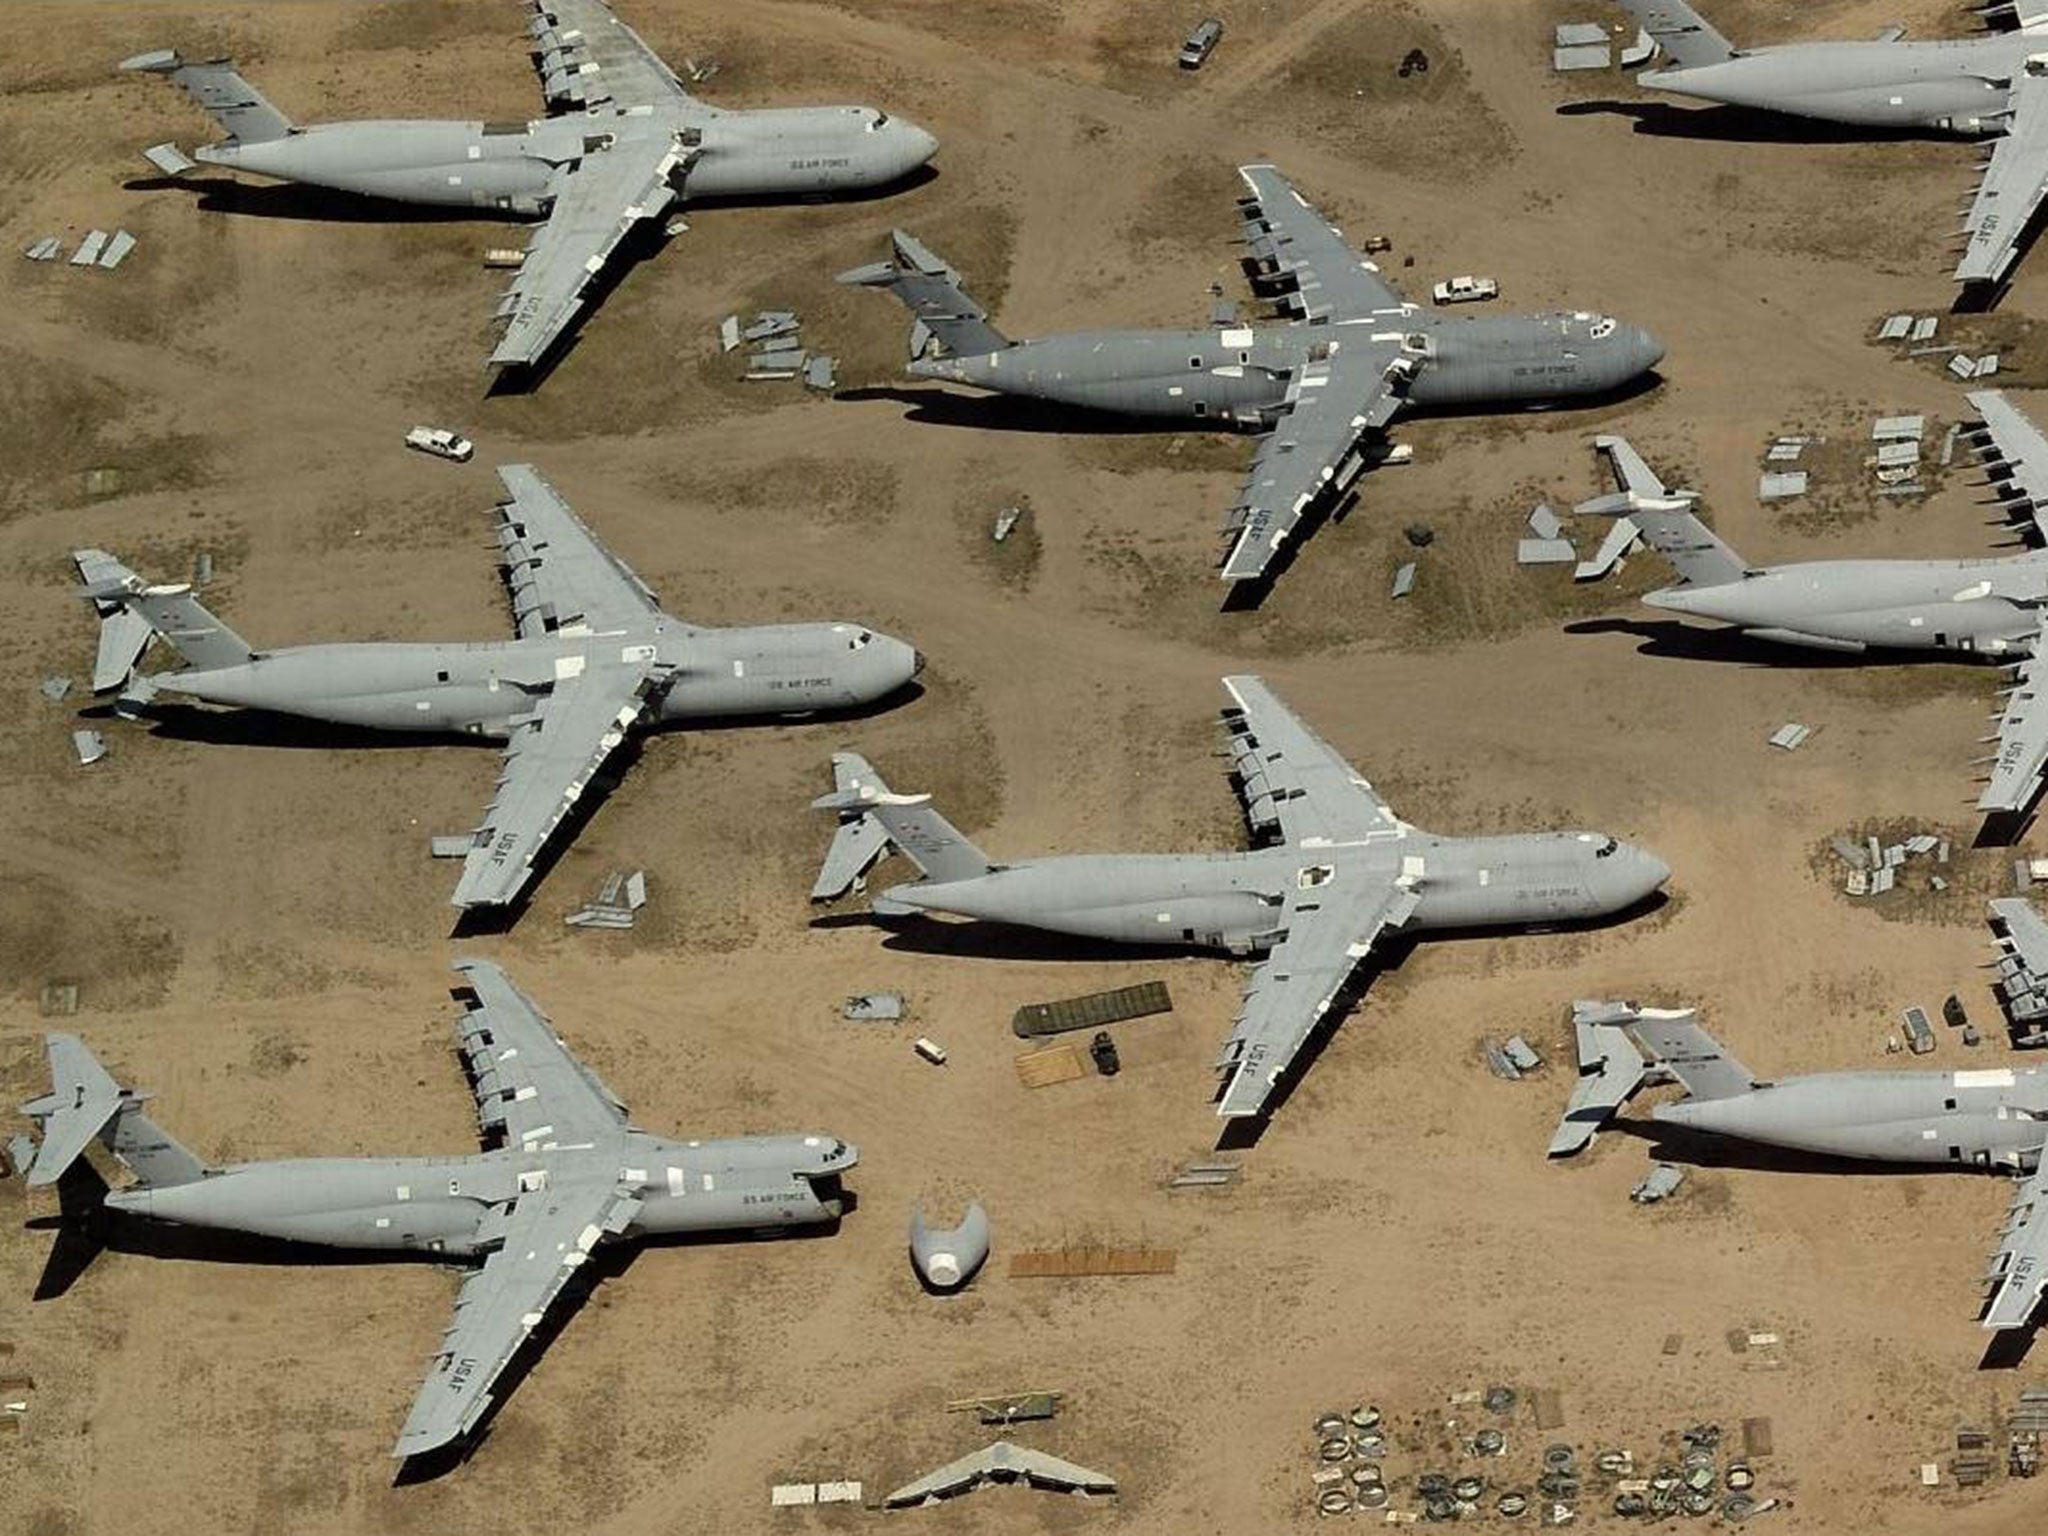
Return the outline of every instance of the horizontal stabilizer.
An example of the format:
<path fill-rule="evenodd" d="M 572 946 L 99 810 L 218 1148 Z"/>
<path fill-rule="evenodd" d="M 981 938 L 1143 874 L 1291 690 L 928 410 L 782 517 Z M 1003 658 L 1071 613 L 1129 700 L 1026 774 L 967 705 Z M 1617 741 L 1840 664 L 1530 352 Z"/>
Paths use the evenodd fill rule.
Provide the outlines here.
<path fill-rule="evenodd" d="M 985 309 L 964 291 L 960 274 L 907 232 L 893 231 L 891 260 L 866 265 L 840 274 L 837 280 L 843 284 L 884 288 L 893 293 L 914 315 L 912 361 L 916 361 L 934 343 L 950 356 L 979 356 L 1004 350 L 1012 343 L 988 322 Z"/>
<path fill-rule="evenodd" d="M 813 901 L 837 900 L 863 881 L 867 871 L 888 852 L 890 844 L 886 828 L 868 811 L 869 803 L 858 787 L 861 783 L 877 784 L 881 782 L 871 765 L 857 753 L 833 753 L 833 768 L 838 790 L 815 803 L 817 807 L 840 810 L 840 824 L 810 894 Z"/>
<path fill-rule="evenodd" d="M 1679 1080 L 1693 1100 L 1733 1098 L 1748 1093 L 1756 1085 L 1752 1074 L 1697 1023 L 1694 1010 L 1643 1010 L 1623 1028 L 1652 1061 L 1666 1068 Z"/>
<path fill-rule="evenodd" d="M 77 1037 L 53 1032 L 45 1037 L 53 1092 L 22 1107 L 23 1112 L 41 1123 L 42 1141 L 26 1178 L 31 1187 L 52 1186 L 84 1152 L 122 1108 L 122 1091 Z"/>

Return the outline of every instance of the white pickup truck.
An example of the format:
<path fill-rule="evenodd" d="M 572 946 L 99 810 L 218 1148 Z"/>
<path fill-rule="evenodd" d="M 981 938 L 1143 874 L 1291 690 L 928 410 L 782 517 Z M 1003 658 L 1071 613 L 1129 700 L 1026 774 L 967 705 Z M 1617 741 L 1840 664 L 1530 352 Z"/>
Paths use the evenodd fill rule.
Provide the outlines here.
<path fill-rule="evenodd" d="M 468 462 L 474 455 L 474 446 L 471 441 L 449 430 L 422 426 L 416 426 L 407 432 L 405 441 L 409 447 L 427 454 L 457 462 Z"/>
<path fill-rule="evenodd" d="M 1432 290 L 1434 302 L 1439 305 L 1490 300 L 1499 296 L 1499 284 L 1494 278 L 1462 275 L 1439 281 Z"/>

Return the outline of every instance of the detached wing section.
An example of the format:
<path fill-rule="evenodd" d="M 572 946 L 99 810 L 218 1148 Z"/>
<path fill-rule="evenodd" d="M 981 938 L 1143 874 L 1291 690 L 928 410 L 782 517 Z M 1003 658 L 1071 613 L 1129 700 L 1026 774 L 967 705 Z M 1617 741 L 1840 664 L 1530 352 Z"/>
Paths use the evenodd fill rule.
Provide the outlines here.
<path fill-rule="evenodd" d="M 1252 580 L 1266 573 L 1303 519 L 1320 502 L 1329 505 L 1346 492 L 1366 466 L 1366 440 L 1380 433 L 1401 407 L 1409 381 L 1424 363 L 1426 354 L 1405 351 L 1401 332 L 1370 334 L 1361 326 L 1350 336 L 1330 342 L 1289 381 L 1284 413 L 1258 447 L 1246 482 L 1222 530 L 1230 542 L 1222 563 L 1222 577 L 1230 581 Z"/>
<path fill-rule="evenodd" d="M 457 1026 L 458 1041 L 473 1085 L 481 1131 L 517 1150 L 532 1151 L 590 1142 L 627 1125 L 626 1107 L 593 1071 L 575 1058 L 542 1011 L 513 984 L 498 965 L 484 960 L 461 960 L 452 967 L 463 974 L 475 1000 Z"/>
<path fill-rule="evenodd" d="M 1985 1277 L 1990 1290 L 1983 1319 L 1984 1327 L 2003 1330 L 2025 1327 L 2048 1288 L 2048 1149 L 2044 1149 L 2034 1174 L 2018 1182 L 2010 1212 L 2000 1235 L 2000 1243 Z"/>
<path fill-rule="evenodd" d="M 498 506 L 500 559 L 520 639 L 555 632 L 605 631 L 642 623 L 660 614 L 658 599 L 632 569 L 603 546 L 553 488 L 531 465 L 506 465 L 498 470 L 508 498 Z"/>
<path fill-rule="evenodd" d="M 558 1192 L 544 1187 L 522 1194 L 510 1206 L 492 1213 L 500 1246 L 463 1282 L 452 1321 L 431 1363 L 393 1453 L 402 1459 L 440 1449 L 474 1430 L 493 1403 L 495 1382 L 563 1294 L 600 1241 L 624 1231 L 640 1206 L 637 1198 L 621 1188 L 580 1186 Z"/>
<path fill-rule="evenodd" d="M 1419 894 L 1394 882 L 1346 886 L 1342 869 L 1311 865 L 1298 875 L 1299 888 L 1289 894 L 1280 915 L 1286 934 L 1253 970 L 1236 1026 L 1218 1061 L 1218 1070 L 1228 1075 L 1217 1113 L 1229 1119 L 1263 1114 L 1276 1085 L 1384 931 L 1404 924 L 1418 905 Z"/>
<path fill-rule="evenodd" d="M 648 657 L 591 669 L 578 657 L 563 658 L 556 666 L 566 670 L 529 713 L 513 717 L 497 791 L 469 850 L 452 901 L 459 908 L 509 904 L 531 878 L 533 863 L 606 759 L 615 751 L 662 682 L 649 647 L 623 647 L 624 652 L 648 651 Z"/>
<path fill-rule="evenodd" d="M 2040 791 L 2048 761 L 2048 702 L 2043 702 L 2043 668 L 2048 665 L 2048 616 L 2044 616 L 2029 658 L 2017 664 L 2007 703 L 1999 719 L 1995 740 L 1999 749 L 1991 762 L 1991 773 L 1976 808 L 1987 813 L 2020 813 Z"/>
<path fill-rule="evenodd" d="M 1277 837 L 1290 846 L 1316 848 L 1402 838 L 1410 830 L 1365 778 L 1286 707 L 1260 677 L 1233 675 L 1222 680 L 1236 707 L 1224 710 L 1234 767 L 1248 824 L 1256 837 Z"/>
<path fill-rule="evenodd" d="M 1254 286 L 1309 321 L 1355 320 L 1373 316 L 1401 317 L 1412 309 L 1380 274 L 1378 267 L 1355 251 L 1335 226 L 1329 225 L 1272 164 L 1256 164 L 1238 169 L 1250 192 L 1238 205 L 1253 269 Z"/>
<path fill-rule="evenodd" d="M 1966 397 L 1983 424 L 1969 437 L 2008 520 L 2021 524 L 2035 543 L 2048 543 L 2048 528 L 2043 525 L 2043 511 L 2048 508 L 2048 437 L 1998 390 L 1968 392 Z"/>
<path fill-rule="evenodd" d="M 526 256 L 496 312 L 507 326 L 488 362 L 494 367 L 533 366 L 545 356 L 583 307 L 587 295 L 628 234 L 642 221 L 661 217 L 675 199 L 677 170 L 687 166 L 689 153 L 671 136 L 617 141 L 589 153 L 559 176 L 550 212 L 529 237 Z"/>
<path fill-rule="evenodd" d="M 695 104 L 671 70 L 602 0 L 528 0 L 532 14 L 528 23 L 532 56 L 550 111 L 581 111 L 603 106 L 625 109 L 640 106 Z"/>

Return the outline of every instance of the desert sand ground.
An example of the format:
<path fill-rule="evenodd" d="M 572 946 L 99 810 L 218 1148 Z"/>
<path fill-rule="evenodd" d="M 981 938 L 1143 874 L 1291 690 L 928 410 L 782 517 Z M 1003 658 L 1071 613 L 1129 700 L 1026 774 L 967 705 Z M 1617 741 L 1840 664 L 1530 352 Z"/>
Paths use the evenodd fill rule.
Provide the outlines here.
<path fill-rule="evenodd" d="M 1830 835 L 1878 824 L 1973 836 L 1968 768 L 1998 677 L 1958 665 L 1837 666 L 1662 623 L 1633 599 L 1661 577 L 1648 556 L 1595 588 L 1512 562 L 1526 508 L 1595 493 L 1594 430 L 1625 430 L 1748 556 L 1972 553 L 1993 540 L 1961 472 L 1921 503 L 1871 497 L 1846 443 L 1882 411 L 1957 418 L 1961 391 L 1867 340 L 1882 314 L 1947 307 L 1946 227 L 1970 180 L 1968 146 L 1692 127 L 1615 76 L 1552 77 L 1547 28 L 1602 4 L 1243 0 L 1209 69 L 1183 77 L 1170 52 L 1199 6 L 1104 0 L 735 5 L 634 0 L 626 14 L 667 58 L 717 56 L 716 102 L 870 101 L 938 133 L 937 176 L 896 196 L 833 206 L 712 209 L 622 282 L 537 394 L 484 398 L 497 223 L 157 183 L 135 150 L 209 128 L 174 92 L 111 69 L 145 47 L 228 50 L 288 113 L 508 118 L 539 110 L 512 0 L 203 4 L 16 0 L 0 69 L 5 241 L 125 225 L 143 244 L 116 274 L 13 262 L 0 332 L 0 555 L 15 572 L 0 666 L 0 1085 L 15 1103 L 42 1090 L 41 987 L 79 983 L 78 1031 L 208 1158 L 463 1150 L 475 1124 L 450 1041 L 450 957 L 500 958 L 650 1129 L 698 1134 L 823 1127 L 860 1143 L 859 1210 L 825 1240 L 651 1249 L 601 1286 L 515 1392 L 471 1461 L 436 1482 L 394 1488 L 386 1453 L 448 1314 L 456 1280 L 432 1264 L 227 1264 L 112 1252 L 38 1302 L 54 1204 L 0 1193 L 0 1336 L 37 1380 L 22 1436 L 0 1444 L 0 1524 L 20 1532 L 854 1529 L 881 1514 L 769 1511 L 771 1481 L 852 1476 L 878 1494 L 987 1438 L 944 1401 L 988 1389 L 1064 1388 L 1067 1410 L 1017 1437 L 1114 1473 L 1122 1495 L 1094 1507 L 1008 1489 L 889 1521 L 947 1531 L 1249 1532 L 1311 1525 L 1312 1415 L 1371 1400 L 1400 1426 L 1399 1478 L 1433 1465 L 1450 1394 L 1498 1381 L 1563 1392 L 1569 1440 L 1638 1450 L 1695 1420 L 1773 1419 L 1774 1530 L 2038 1530 L 2048 1484 L 1922 1492 L 1913 1472 L 2045 1369 L 1984 1370 L 1974 1291 L 2009 1186 L 1961 1174 L 1825 1173 L 1729 1158 L 1656 1210 L 1627 1204 L 1652 1137 L 1624 1126 L 1566 1166 L 1541 1155 L 1566 1091 L 1572 997 L 1686 1003 L 1761 1073 L 1879 1065 L 1899 1007 L 1959 991 L 1991 1040 L 1970 1056 L 1946 1033 L 1935 1066 L 2004 1059 L 1984 974 L 1983 896 L 2006 881 L 2007 852 L 1959 853 L 1953 890 L 1853 903 L 1824 853 Z M 508 623 L 486 536 L 497 461 L 533 460 L 678 614 L 709 623 L 845 615 L 912 637 L 932 659 L 921 698 L 876 717 L 653 738 L 508 932 L 456 942 L 428 835 L 472 826 L 497 765 L 489 748 L 348 745 L 257 721 L 103 722 L 113 755 L 82 771 L 39 676 L 88 674 L 92 635 L 65 552 L 98 543 L 167 578 L 212 552 L 210 603 L 257 642 L 499 635 Z M 1373 982 L 1225 1192 L 1167 1195 L 1163 1179 L 1215 1143 L 1209 1062 L 1231 1023 L 1242 972 L 1222 958 L 1109 953 L 944 925 L 895 934 L 808 907 L 831 749 L 858 747 L 902 788 L 926 789 L 993 853 L 1237 846 L 1242 831 L 1217 752 L 1218 676 L 1260 671 L 1415 822 L 1449 833 L 1550 825 L 1601 827 L 1660 851 L 1677 873 L 1661 911 L 1597 931 L 1421 943 Z M 894 304 L 829 282 L 907 226 L 955 262 L 1013 335 L 1089 323 L 1200 323 L 1214 281 L 1235 297 L 1232 166 L 1268 156 L 1352 233 L 1385 232 L 1410 295 L 1452 271 L 1498 274 L 1514 307 L 1597 306 L 1653 328 L 1670 348 L 1658 388 L 1600 409 L 1403 424 L 1415 464 L 1374 474 L 1351 517 L 1321 531 L 1259 613 L 1221 614 L 1209 559 L 1249 443 L 1019 412 L 895 378 L 905 322 Z M 1028 1093 L 1011 1070 L 1017 1004 L 1152 977 L 1170 981 L 1176 1012 L 1122 1028 L 1123 1074 Z M 738 383 L 717 318 L 779 302 L 844 361 L 841 398 Z M 993 1211 L 999 1258 L 960 1299 L 923 1296 L 902 1256 L 907 1208 L 975 1195 Z M 1723 0 L 1714 14 L 1736 39 L 1960 29 L 1958 4 Z M 2048 420 L 2048 264 L 2036 256 L 1991 322 L 2020 401 Z M 1008 1280 L 1002 1251 L 1088 1240 L 1174 1247 L 1171 1277 Z M 1753 477 L 1770 433 L 1825 432 L 1837 457 L 1811 500 L 1760 510 Z M 654 901 L 631 934 L 572 933 L 560 920 L 619 866 L 649 869 Z M 1521 1085 L 1485 1072 L 1479 1038 L 1520 1030 L 1553 1064 Z M 471 431 L 479 458 L 459 469 L 399 448 L 416 420 Z M 902 1028 L 843 1024 L 837 1000 L 870 987 L 910 996 Z M 1387 598 L 1406 523 L 1434 526 L 1413 599 Z M 1541 1435 L 1522 1410 L 1502 1478 L 1526 1483 Z M 993 511 L 1026 497 L 1032 514 L 1015 545 L 987 542 Z M 1749 1328 L 1781 1334 L 1773 1370 L 1725 1343 Z M 1789 757 L 1763 739 L 1793 718 L 1817 733 Z M 951 1051 L 943 1071 L 910 1054 L 919 1032 Z M 88 495 L 86 470 L 121 468 L 117 494 Z M 1419 45 L 1435 67 L 1405 82 L 1394 64 Z"/>

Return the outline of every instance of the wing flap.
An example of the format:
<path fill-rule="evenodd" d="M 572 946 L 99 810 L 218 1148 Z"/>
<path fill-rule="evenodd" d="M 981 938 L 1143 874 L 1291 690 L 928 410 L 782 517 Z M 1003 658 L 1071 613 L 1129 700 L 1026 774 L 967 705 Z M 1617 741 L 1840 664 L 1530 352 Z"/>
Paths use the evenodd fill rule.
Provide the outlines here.
<path fill-rule="evenodd" d="M 1325 882 L 1291 893 L 1282 910 L 1286 933 L 1253 970 L 1235 1027 L 1217 1064 L 1228 1077 L 1217 1106 L 1220 1117 L 1242 1118 L 1263 1114 L 1278 1082 L 1322 1021 L 1384 931 L 1404 925 L 1419 903 L 1419 893 L 1395 883 L 1348 892 L 1339 871 Z"/>
<path fill-rule="evenodd" d="M 1967 242 L 1954 273 L 1956 281 L 1994 283 L 2004 280 L 2018 253 L 2020 241 L 2048 191 L 2048 80 L 2028 70 L 2013 77 L 2007 99 L 2010 116 L 2005 134 L 1992 144 L 1992 153 L 1965 220 Z"/>
<path fill-rule="evenodd" d="M 533 711 L 514 720 L 497 789 L 467 856 L 451 902 L 462 908 L 510 903 L 527 883 L 535 861 L 606 759 L 620 746 L 661 681 L 651 658 L 637 664 L 625 662 L 559 679 Z"/>
<path fill-rule="evenodd" d="M 2001 1230 L 1999 1244 L 1986 1275 L 1988 1294 L 1983 1326 L 2001 1330 L 2025 1327 L 2048 1288 L 2048 1149 L 2044 1147 L 2039 1164 L 2030 1176 L 2018 1182 L 2008 1216 Z"/>
<path fill-rule="evenodd" d="M 2018 664 L 2014 685 L 1998 723 L 1996 739 L 1998 747 L 1988 780 L 1976 806 L 1986 813 L 2020 813 L 2040 792 L 2048 762 L 2048 704 L 2041 699 L 2043 655 L 2048 652 L 2048 616 L 2042 617 L 2042 629 L 2033 642 L 2033 654 Z"/>
<path fill-rule="evenodd" d="M 551 111 L 584 111 L 603 106 L 626 108 L 664 104 L 696 104 L 667 65 L 603 0 L 529 0 L 530 53 Z"/>
<path fill-rule="evenodd" d="M 500 1246 L 464 1280 L 451 1318 L 396 1444 L 393 1455 L 402 1458 L 433 1452 L 472 1432 L 493 1404 L 495 1382 L 561 1297 L 600 1242 L 627 1229 L 639 1207 L 639 1199 L 624 1188 L 578 1188 L 563 1192 L 541 1190 L 522 1195 L 500 1220 Z"/>

